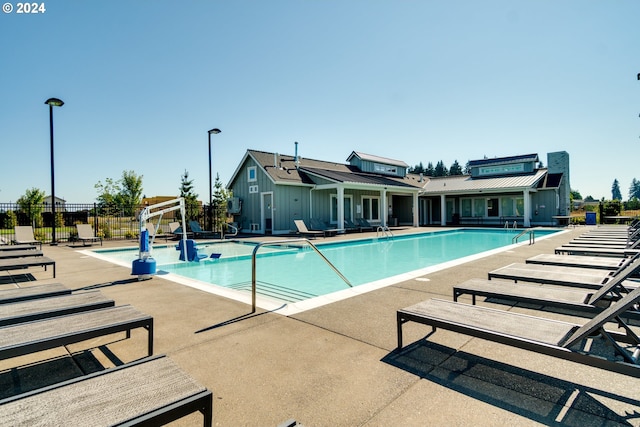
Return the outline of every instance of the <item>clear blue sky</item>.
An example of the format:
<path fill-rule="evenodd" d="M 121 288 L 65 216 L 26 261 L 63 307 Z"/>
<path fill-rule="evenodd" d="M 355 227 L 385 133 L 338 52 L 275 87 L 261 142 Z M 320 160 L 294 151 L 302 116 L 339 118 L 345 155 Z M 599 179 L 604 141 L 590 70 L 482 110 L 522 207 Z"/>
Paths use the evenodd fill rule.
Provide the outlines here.
<path fill-rule="evenodd" d="M 94 184 L 107 178 L 119 179 L 126 169 L 143 176 L 144 195 L 178 195 L 182 172 L 187 169 L 201 200 L 208 200 L 207 130 L 218 127 L 223 133 L 213 136 L 213 168 L 225 185 L 248 148 L 294 155 L 294 140 L 302 157 L 341 162 L 354 150 L 404 161 L 411 165 L 442 160 L 448 168 L 456 159 L 462 166 L 469 160 L 537 152 L 546 166 L 546 152 L 565 150 L 571 155 L 571 187 L 585 196 L 610 198 L 612 181 L 618 178 L 625 201 L 632 178 L 639 179 L 640 117 L 640 0 L 427 1 L 393 0 L 146 1 L 94 0 L 47 0 L 45 13 L 25 15 L 14 12 L 0 14 L 0 70 L 2 102 L 0 106 L 0 202 L 14 201 L 33 186 L 50 195 L 49 111 L 44 101 L 52 96 L 64 100 L 65 106 L 54 109 L 56 194 L 70 202 L 93 202 L 97 195 Z"/>

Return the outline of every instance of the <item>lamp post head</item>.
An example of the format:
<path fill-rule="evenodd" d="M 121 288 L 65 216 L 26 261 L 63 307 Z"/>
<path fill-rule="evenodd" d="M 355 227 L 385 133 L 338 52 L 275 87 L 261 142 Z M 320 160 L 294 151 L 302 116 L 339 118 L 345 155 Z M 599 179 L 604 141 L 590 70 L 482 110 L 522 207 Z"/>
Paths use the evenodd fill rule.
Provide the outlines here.
<path fill-rule="evenodd" d="M 221 133 L 221 130 L 217 128 L 213 128 L 215 129 L 212 129 L 208 131 L 209 135 L 213 134 L 217 134 Z"/>
<path fill-rule="evenodd" d="M 50 98 L 44 103 L 52 106 L 63 106 L 64 104 L 65 103 L 61 100 L 57 98 Z"/>

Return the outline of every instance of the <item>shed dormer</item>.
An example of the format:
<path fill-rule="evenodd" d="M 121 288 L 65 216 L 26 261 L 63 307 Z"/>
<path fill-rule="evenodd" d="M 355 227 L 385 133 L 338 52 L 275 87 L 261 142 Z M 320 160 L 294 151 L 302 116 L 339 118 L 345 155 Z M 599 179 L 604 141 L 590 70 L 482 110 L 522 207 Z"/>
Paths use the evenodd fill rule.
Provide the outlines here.
<path fill-rule="evenodd" d="M 409 166 L 405 162 L 353 151 L 346 160 L 350 165 L 358 168 L 364 172 L 400 177 L 406 177 Z"/>
<path fill-rule="evenodd" d="M 478 178 L 527 174 L 533 173 L 536 169 L 536 165 L 539 161 L 537 153 L 524 155 L 496 158 L 469 161 L 469 167 L 472 178 Z"/>

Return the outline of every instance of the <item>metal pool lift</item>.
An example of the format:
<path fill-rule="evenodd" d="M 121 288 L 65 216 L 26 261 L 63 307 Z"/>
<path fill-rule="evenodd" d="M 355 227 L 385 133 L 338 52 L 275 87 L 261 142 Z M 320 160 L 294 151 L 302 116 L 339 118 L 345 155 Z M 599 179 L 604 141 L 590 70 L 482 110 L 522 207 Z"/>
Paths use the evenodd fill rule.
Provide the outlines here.
<path fill-rule="evenodd" d="M 134 260 L 132 264 L 132 275 L 138 275 L 138 280 L 145 280 L 150 279 L 152 275 L 156 273 L 156 262 L 152 255 L 152 249 L 156 233 L 151 238 L 149 242 L 149 232 L 146 227 L 147 222 L 153 223 L 150 219 L 158 216 L 157 224 L 154 224 L 154 229 L 158 231 L 162 218 L 163 214 L 180 209 L 181 216 L 182 242 L 182 247 L 186 249 L 186 244 L 187 236 L 185 222 L 185 209 L 184 198 L 180 197 L 175 199 L 159 203 L 145 207 L 139 215 L 140 231 L 139 254 L 138 259 Z"/>

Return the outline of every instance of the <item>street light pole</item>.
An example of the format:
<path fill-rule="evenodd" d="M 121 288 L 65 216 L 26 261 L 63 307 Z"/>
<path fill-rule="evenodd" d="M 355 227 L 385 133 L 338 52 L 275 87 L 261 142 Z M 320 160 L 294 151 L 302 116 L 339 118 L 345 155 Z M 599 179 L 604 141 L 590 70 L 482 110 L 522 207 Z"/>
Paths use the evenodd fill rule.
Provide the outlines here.
<path fill-rule="evenodd" d="M 209 154 L 208 158 L 209 164 L 209 228 L 213 231 L 213 217 L 212 196 L 212 165 L 211 134 L 219 134 L 222 130 L 215 128 L 208 131 L 208 146 Z"/>
<path fill-rule="evenodd" d="M 55 184 L 54 161 L 54 148 L 53 113 L 53 106 L 61 107 L 65 104 L 62 100 L 55 98 L 50 98 L 44 103 L 49 105 L 50 127 L 50 132 L 51 174 L 51 197 L 52 219 L 52 238 L 51 245 L 53 246 L 57 245 L 56 234 L 56 213 L 55 209 L 56 205 L 55 194 Z"/>

